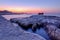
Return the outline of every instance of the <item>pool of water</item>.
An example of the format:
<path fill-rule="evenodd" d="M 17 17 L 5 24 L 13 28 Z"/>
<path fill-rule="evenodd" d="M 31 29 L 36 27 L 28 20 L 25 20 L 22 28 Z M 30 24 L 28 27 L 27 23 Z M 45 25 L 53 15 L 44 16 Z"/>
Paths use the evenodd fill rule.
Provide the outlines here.
<path fill-rule="evenodd" d="M 29 32 L 35 33 L 43 37 L 48 40 L 50 40 L 49 36 L 48 35 L 44 29 L 42 28 L 38 29 L 37 28 L 36 32 L 33 32 L 32 29 L 25 30 Z"/>

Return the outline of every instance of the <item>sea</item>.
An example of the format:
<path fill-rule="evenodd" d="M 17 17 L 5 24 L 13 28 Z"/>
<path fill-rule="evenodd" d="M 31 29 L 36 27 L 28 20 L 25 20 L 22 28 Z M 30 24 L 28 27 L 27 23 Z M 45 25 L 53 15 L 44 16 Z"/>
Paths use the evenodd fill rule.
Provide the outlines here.
<path fill-rule="evenodd" d="M 39 15 L 37 14 L 22 14 L 18 15 L 1 15 L 8 20 L 10 20 L 12 18 L 19 18 L 17 17 L 21 18 L 28 17 L 34 15 Z M 60 17 L 60 13 L 54 13 L 56 14 L 52 13 L 46 13 L 43 15 L 52 16 L 56 16 Z"/>

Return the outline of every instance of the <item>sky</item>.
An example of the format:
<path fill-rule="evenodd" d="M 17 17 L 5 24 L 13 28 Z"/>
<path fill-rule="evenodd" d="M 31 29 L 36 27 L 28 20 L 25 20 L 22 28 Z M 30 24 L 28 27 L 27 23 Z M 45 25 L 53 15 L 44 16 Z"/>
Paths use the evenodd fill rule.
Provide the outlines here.
<path fill-rule="evenodd" d="M 6 10 L 14 12 L 29 12 L 34 13 L 43 12 L 50 13 L 48 12 L 54 13 L 52 12 L 59 13 L 60 13 L 60 0 L 0 0 L 0 10 Z"/>

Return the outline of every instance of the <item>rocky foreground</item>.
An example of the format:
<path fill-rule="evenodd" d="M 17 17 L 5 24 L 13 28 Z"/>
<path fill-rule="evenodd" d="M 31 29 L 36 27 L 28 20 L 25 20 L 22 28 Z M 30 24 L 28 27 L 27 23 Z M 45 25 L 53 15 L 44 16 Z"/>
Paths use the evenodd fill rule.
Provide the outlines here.
<path fill-rule="evenodd" d="M 27 32 L 23 30 L 18 26 L 13 25 L 13 23 L 12 23 L 9 21 L 8 21 L 1 16 L 0 17 L 0 40 L 47 40 L 41 36 L 40 36 L 37 34 Z"/>
<path fill-rule="evenodd" d="M 16 23 L 24 29 L 27 30 L 30 28 L 31 28 L 34 33 L 36 30 L 41 28 L 41 26 L 44 30 L 45 28 L 45 30 L 48 34 L 51 39 L 52 40 L 60 40 L 60 17 L 52 16 L 39 15 L 35 15 L 28 17 L 24 18 L 20 19 L 22 18 L 14 18 L 10 20 L 11 22 Z"/>

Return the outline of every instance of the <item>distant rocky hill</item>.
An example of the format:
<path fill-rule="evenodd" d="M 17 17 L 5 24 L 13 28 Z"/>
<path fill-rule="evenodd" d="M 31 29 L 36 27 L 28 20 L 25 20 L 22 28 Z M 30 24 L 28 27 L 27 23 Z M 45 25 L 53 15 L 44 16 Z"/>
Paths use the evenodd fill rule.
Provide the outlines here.
<path fill-rule="evenodd" d="M 23 13 L 16 13 L 5 10 L 1 11 L 0 10 L 0 15 L 6 15 L 17 14 L 25 14 Z"/>
<path fill-rule="evenodd" d="M 0 15 L 10 14 L 13 13 L 6 10 L 2 11 L 0 11 Z"/>

